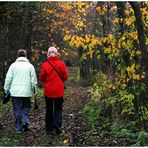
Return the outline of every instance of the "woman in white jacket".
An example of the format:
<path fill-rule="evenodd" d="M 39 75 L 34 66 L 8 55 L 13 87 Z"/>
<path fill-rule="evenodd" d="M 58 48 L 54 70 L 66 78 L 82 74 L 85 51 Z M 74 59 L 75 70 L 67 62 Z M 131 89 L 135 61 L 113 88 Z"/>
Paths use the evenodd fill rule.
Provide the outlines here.
<path fill-rule="evenodd" d="M 17 133 L 21 133 L 22 131 L 22 130 L 26 132 L 26 131 L 30 131 L 29 127 L 29 110 L 31 106 L 31 103 L 30 98 L 36 88 L 37 84 L 37 80 L 35 71 L 34 67 L 29 61 L 27 58 L 26 50 L 22 49 L 17 51 L 17 57 L 18 57 L 15 62 L 11 64 L 7 73 L 4 86 L 5 93 L 7 93 L 9 90 L 12 98 L 13 109 L 15 120 L 15 128 Z"/>

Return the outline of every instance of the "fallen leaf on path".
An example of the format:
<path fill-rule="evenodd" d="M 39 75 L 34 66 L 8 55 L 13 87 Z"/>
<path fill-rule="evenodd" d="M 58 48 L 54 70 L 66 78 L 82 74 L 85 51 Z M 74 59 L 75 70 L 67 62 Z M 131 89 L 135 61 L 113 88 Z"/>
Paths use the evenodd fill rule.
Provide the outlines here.
<path fill-rule="evenodd" d="M 62 142 L 65 144 L 67 144 L 69 140 L 70 139 L 66 139 Z"/>

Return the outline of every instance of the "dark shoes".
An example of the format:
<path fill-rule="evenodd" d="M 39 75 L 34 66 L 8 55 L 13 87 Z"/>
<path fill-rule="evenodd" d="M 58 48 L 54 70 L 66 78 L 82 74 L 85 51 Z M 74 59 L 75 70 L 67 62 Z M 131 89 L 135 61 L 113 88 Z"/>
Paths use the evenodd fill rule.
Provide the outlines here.
<path fill-rule="evenodd" d="M 54 127 L 56 135 L 57 134 L 61 134 L 63 132 L 59 129 L 61 128 L 55 127 Z M 54 131 L 53 130 L 51 131 L 46 131 L 46 134 L 49 135 L 54 135 Z"/>
<path fill-rule="evenodd" d="M 23 132 L 19 131 L 16 131 L 17 134 L 21 134 Z"/>
<path fill-rule="evenodd" d="M 27 127 L 29 126 L 27 125 L 23 125 L 23 131 L 26 132 L 31 131 L 31 129 Z"/>
<path fill-rule="evenodd" d="M 55 133 L 57 134 L 61 134 L 62 132 L 59 127 L 56 127 L 55 125 Z"/>

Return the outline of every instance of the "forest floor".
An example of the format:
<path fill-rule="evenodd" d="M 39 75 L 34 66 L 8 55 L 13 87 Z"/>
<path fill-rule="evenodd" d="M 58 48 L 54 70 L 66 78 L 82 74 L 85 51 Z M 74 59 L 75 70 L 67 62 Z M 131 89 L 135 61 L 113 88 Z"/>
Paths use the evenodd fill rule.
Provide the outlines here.
<path fill-rule="evenodd" d="M 80 83 L 73 81 L 68 81 L 66 84 L 67 88 L 65 93 L 63 109 L 63 118 L 62 133 L 59 135 L 53 134 L 55 135 L 46 135 L 44 119 L 45 119 L 45 103 L 43 95 L 43 90 L 40 90 L 37 98 L 38 98 L 39 109 L 37 110 L 31 109 L 30 114 L 30 127 L 33 131 L 24 133 L 16 134 L 14 128 L 14 120 L 11 103 L 10 101 L 6 106 L 1 103 L 0 110 L 0 146 L 32 146 L 36 147 L 53 146 L 51 147 L 58 146 L 85 146 L 83 147 L 90 146 L 130 146 L 134 143 L 131 139 L 127 138 L 122 138 L 113 137 L 108 131 L 104 131 L 103 137 L 97 133 L 99 132 L 92 131 L 90 126 L 89 126 L 88 122 L 84 113 L 81 113 L 83 109 L 90 99 L 89 87 L 80 85 Z M 34 105 L 33 99 L 31 104 Z"/>
<path fill-rule="evenodd" d="M 8 105 L 3 106 L 3 108 L 1 111 L 0 122 L 1 120 L 0 127 L 0 146 L 83 146 L 87 145 L 85 142 L 85 138 L 84 134 L 86 129 L 86 125 L 85 120 L 82 119 L 84 118 L 79 117 L 79 113 L 84 106 L 87 100 L 91 98 L 88 91 L 88 87 L 83 87 L 78 84 L 80 83 L 72 82 L 67 82 L 67 88 L 65 93 L 63 109 L 63 119 L 62 134 L 58 135 L 55 134 L 51 136 L 52 135 L 46 135 L 45 129 L 45 125 L 44 121 L 45 117 L 45 103 L 43 95 L 41 98 L 42 93 L 42 89 L 40 92 L 41 92 L 38 97 L 39 110 L 34 110 L 32 106 L 32 108 L 30 112 L 30 127 L 32 131 L 20 134 L 16 134 L 14 128 L 14 120 L 11 103 L 10 101 Z M 34 105 L 34 103 L 31 104 Z"/>

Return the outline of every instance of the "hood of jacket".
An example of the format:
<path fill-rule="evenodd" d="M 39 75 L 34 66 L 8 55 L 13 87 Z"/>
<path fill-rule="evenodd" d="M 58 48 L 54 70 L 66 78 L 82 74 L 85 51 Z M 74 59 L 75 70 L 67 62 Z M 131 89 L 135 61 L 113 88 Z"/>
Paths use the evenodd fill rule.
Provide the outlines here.
<path fill-rule="evenodd" d="M 20 57 L 16 59 L 16 62 L 29 62 L 30 63 L 28 59 L 25 57 Z"/>
<path fill-rule="evenodd" d="M 54 56 L 56 57 L 48 57 L 47 60 L 50 61 L 59 61 L 60 59 L 60 57 L 58 56 Z"/>

